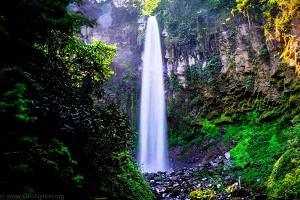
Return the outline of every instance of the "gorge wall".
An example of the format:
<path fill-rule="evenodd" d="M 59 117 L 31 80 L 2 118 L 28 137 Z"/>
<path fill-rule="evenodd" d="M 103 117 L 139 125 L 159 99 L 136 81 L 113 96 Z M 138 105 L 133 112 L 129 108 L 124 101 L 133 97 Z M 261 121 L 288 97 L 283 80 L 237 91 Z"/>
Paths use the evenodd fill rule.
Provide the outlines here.
<path fill-rule="evenodd" d="M 267 18 L 257 18 L 255 14 L 251 17 L 244 16 L 235 9 L 236 5 L 227 4 L 227 2 L 216 4 L 204 1 L 200 2 L 172 2 L 163 0 L 152 13 L 158 17 L 161 32 L 164 56 L 168 112 L 168 120 L 171 133 L 178 129 L 179 123 L 185 128 L 196 125 L 201 127 L 204 118 L 215 123 L 231 122 L 242 114 L 255 111 L 259 113 L 258 121 L 271 120 L 282 115 L 291 120 L 297 120 L 298 110 L 294 109 L 292 115 L 285 115 L 286 111 L 297 106 L 299 97 L 298 93 L 299 45 L 299 16 L 291 14 L 289 23 L 266 26 L 270 20 L 277 21 L 281 13 L 288 12 L 284 7 L 276 11 L 275 16 Z M 85 1 L 85 5 L 78 9 L 97 22 L 93 28 L 82 28 L 82 35 L 89 43 L 94 39 L 99 39 L 104 42 L 113 44 L 118 47 L 118 52 L 112 67 L 116 74 L 107 84 L 105 101 L 117 103 L 131 118 L 133 124 L 137 125 L 140 91 L 141 61 L 146 17 L 141 17 L 142 3 L 136 5 L 130 1 Z"/>
<path fill-rule="evenodd" d="M 298 105 L 297 101 L 299 97 L 298 86 L 299 44 L 299 17 L 291 14 L 289 23 L 285 25 L 284 30 L 279 30 L 276 23 L 267 27 L 267 21 L 279 19 L 283 12 L 288 12 L 286 7 L 282 7 L 273 18 L 248 18 L 227 4 L 211 7 L 204 1 L 200 3 L 171 5 L 162 4 L 157 13 L 161 18 L 162 35 L 164 38 L 165 62 L 170 80 L 168 101 L 172 115 L 180 108 L 182 112 L 186 114 L 184 118 L 180 113 L 175 117 L 170 117 L 170 121 L 176 123 L 184 121 L 191 125 L 196 124 L 201 126 L 202 118 L 214 121 L 214 123 L 231 122 L 241 114 L 253 111 L 260 112 L 257 121 L 271 120 L 284 114 L 289 109 Z M 292 115 L 284 117 L 292 119 L 299 114 L 295 109 Z"/>

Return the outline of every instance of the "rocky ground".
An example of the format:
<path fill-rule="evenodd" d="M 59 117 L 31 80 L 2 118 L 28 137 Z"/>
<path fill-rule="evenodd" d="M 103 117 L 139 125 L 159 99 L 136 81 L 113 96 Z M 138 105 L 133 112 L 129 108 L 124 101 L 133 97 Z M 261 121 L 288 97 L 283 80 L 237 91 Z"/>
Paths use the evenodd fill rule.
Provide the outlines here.
<path fill-rule="evenodd" d="M 172 200 L 191 200 L 190 193 L 196 190 L 199 191 L 193 194 L 198 195 L 199 199 L 242 199 L 246 200 L 251 199 L 268 199 L 265 195 L 247 188 L 243 188 L 243 183 L 242 176 L 234 172 L 239 169 L 234 168 L 231 163 L 229 150 L 235 143 L 231 141 L 229 144 L 219 143 L 210 146 L 205 151 L 201 150 L 194 146 L 187 150 L 182 147 L 175 147 L 170 149 L 170 164 L 172 168 L 166 172 L 148 173 L 144 173 L 144 177 L 149 184 L 157 198 L 157 199 Z"/>

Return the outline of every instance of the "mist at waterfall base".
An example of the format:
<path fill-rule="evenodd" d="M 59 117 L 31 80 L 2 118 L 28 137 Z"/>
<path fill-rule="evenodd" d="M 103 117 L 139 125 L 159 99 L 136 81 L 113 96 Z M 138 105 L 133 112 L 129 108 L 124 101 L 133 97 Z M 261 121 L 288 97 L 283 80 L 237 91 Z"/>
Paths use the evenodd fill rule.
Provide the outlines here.
<path fill-rule="evenodd" d="M 163 74 L 163 69 L 159 30 L 156 18 L 152 16 L 148 18 L 147 22 L 143 60 L 142 83 L 141 99 L 140 118 L 139 145 L 139 150 L 138 161 L 141 167 L 141 172 L 151 172 L 164 171 L 168 170 L 168 163 L 166 123 L 166 117 L 164 93 Z"/>

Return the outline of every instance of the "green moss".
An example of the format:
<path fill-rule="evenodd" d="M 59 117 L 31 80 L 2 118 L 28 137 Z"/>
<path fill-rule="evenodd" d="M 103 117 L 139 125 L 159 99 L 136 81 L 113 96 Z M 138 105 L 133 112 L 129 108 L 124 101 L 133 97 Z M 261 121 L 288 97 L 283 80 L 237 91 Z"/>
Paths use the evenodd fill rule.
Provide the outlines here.
<path fill-rule="evenodd" d="M 138 171 L 138 167 L 136 163 L 132 159 L 128 153 L 129 152 L 123 152 L 119 153 L 115 153 L 112 159 L 114 166 L 104 166 L 98 169 L 101 176 L 100 188 L 100 193 L 93 197 L 104 197 L 108 199 L 116 199 L 139 200 L 150 200 L 154 199 L 154 195 L 151 190 L 148 184 L 144 179 L 142 174 Z"/>
<path fill-rule="evenodd" d="M 251 162 L 252 159 L 247 151 L 247 149 L 249 145 L 249 138 L 247 138 L 238 143 L 238 145 L 232 149 L 231 148 L 230 154 L 231 152 L 232 161 L 235 166 L 238 166 L 244 168 L 245 165 Z"/>
<path fill-rule="evenodd" d="M 272 167 L 276 161 L 285 150 L 286 149 L 287 141 L 288 140 L 296 137 L 296 133 L 299 129 L 296 127 L 292 129 L 284 129 L 284 124 L 281 119 L 270 122 L 265 122 L 260 125 L 254 125 L 250 124 L 243 126 L 238 126 L 235 124 L 226 127 L 226 135 L 224 139 L 225 140 L 233 139 L 238 142 L 236 146 L 230 151 L 233 165 L 243 168 L 238 173 L 242 176 L 244 184 L 252 187 L 256 187 L 260 189 L 264 188 L 266 182 L 272 171 Z"/>
<path fill-rule="evenodd" d="M 212 190 L 208 189 L 203 189 L 199 188 L 199 189 L 192 191 L 189 196 L 190 196 L 191 200 L 209 200 L 216 199 L 216 192 Z"/>
<path fill-rule="evenodd" d="M 242 117 L 245 117 L 246 118 L 245 121 L 248 122 L 248 125 L 255 125 L 259 124 L 259 118 L 260 114 L 258 110 L 254 110 L 254 111 L 246 113 L 246 115 Z"/>
<path fill-rule="evenodd" d="M 279 115 L 279 112 L 276 110 L 269 110 L 265 111 L 259 116 L 258 121 L 266 121 L 271 120 L 275 118 Z"/>
<path fill-rule="evenodd" d="M 277 151 L 281 149 L 281 145 L 278 139 L 278 137 L 275 133 L 273 136 L 272 134 L 272 138 L 269 141 L 269 145 L 267 151 L 269 153 L 273 155 L 275 155 L 280 151 Z"/>
<path fill-rule="evenodd" d="M 276 162 L 273 167 L 272 172 L 267 183 L 268 193 L 269 196 L 274 198 L 295 199 L 300 199 L 300 161 L 299 163 L 300 155 L 300 148 L 293 148 L 286 151 Z"/>
<path fill-rule="evenodd" d="M 291 84 L 289 88 L 290 90 L 294 92 L 299 90 L 300 88 L 299 80 L 297 79 L 293 79 Z"/>
<path fill-rule="evenodd" d="M 289 98 L 289 103 L 292 104 L 290 103 L 295 103 L 295 102 L 298 98 L 298 96 L 296 95 L 291 95 Z"/>
<path fill-rule="evenodd" d="M 291 122 L 294 124 L 296 124 L 300 123 L 300 115 L 298 115 L 300 114 L 296 115 L 292 118 Z"/>
<path fill-rule="evenodd" d="M 227 116 L 224 114 L 223 113 L 220 117 L 215 120 L 214 121 L 215 124 L 223 123 L 224 122 L 228 122 L 232 123 L 233 121 L 232 117 L 231 116 Z"/>
<path fill-rule="evenodd" d="M 214 138 L 221 135 L 221 134 L 218 127 L 212 122 L 205 119 L 205 120 L 202 121 L 202 125 L 203 125 L 200 131 L 204 135 L 204 139 Z"/>

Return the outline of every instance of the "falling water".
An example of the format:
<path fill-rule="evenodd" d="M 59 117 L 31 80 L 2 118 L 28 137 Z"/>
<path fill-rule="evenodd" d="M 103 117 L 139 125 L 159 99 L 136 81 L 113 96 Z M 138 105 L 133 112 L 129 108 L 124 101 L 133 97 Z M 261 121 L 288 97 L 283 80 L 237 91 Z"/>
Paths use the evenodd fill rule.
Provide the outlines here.
<path fill-rule="evenodd" d="M 140 124 L 139 151 L 139 162 L 143 172 L 149 172 L 166 171 L 168 167 L 168 159 L 166 135 L 166 120 L 164 96 L 164 92 L 162 62 L 162 58 L 158 25 L 155 17 L 148 17 L 146 32 L 143 60 L 142 86 L 141 99 Z"/>

